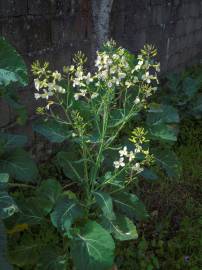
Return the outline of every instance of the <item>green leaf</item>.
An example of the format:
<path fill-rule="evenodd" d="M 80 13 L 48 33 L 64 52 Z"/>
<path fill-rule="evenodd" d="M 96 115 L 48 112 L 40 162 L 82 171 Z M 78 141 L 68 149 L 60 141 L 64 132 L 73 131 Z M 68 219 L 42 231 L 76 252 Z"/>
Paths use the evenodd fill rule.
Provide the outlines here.
<path fill-rule="evenodd" d="M 102 225 L 111 233 L 113 234 L 113 235 L 117 240 L 124 241 L 136 239 L 138 238 L 136 227 L 132 221 L 128 218 L 126 216 L 118 215 L 116 216 L 116 220 L 113 220 L 103 219 Z"/>
<path fill-rule="evenodd" d="M 71 134 L 67 125 L 57 122 L 59 121 L 49 119 L 47 122 L 41 121 L 35 122 L 33 125 L 33 130 L 42 135 L 46 137 L 50 142 L 55 143 L 61 143 L 63 142 L 71 136 Z"/>
<path fill-rule="evenodd" d="M 20 267 L 26 267 L 25 269 L 29 267 L 27 266 L 33 265 L 38 261 L 38 257 L 39 245 L 36 241 L 33 236 L 28 234 L 23 234 L 25 235 L 21 236 L 20 241 L 18 244 L 9 249 L 9 258 L 11 263 Z"/>
<path fill-rule="evenodd" d="M 51 214 L 51 220 L 53 225 L 57 228 L 62 231 L 70 231 L 68 230 L 72 227 L 71 226 L 75 221 L 83 216 L 83 212 L 81 208 L 78 204 L 76 200 L 72 200 L 64 196 L 58 201 L 55 207 L 53 212 Z"/>
<path fill-rule="evenodd" d="M 188 113 L 195 117 L 197 118 L 195 119 L 201 119 L 202 117 L 202 94 L 198 94 L 193 100 L 190 105 L 190 107 L 188 111 Z"/>
<path fill-rule="evenodd" d="M 113 204 L 112 199 L 110 195 L 104 192 L 94 192 L 94 195 L 97 203 L 101 209 L 104 215 L 107 219 L 111 220 L 115 219 L 115 215 L 113 211 Z"/>
<path fill-rule="evenodd" d="M 7 260 L 7 243 L 6 234 L 3 222 L 0 219 L 0 269 L 5 270 L 11 270 L 13 269 L 11 265 L 10 266 Z"/>
<path fill-rule="evenodd" d="M 175 142 L 177 141 L 178 129 L 175 125 L 160 123 L 160 124 L 149 126 L 148 127 L 149 134 L 151 138 L 151 139 L 155 140 L 159 140 L 166 141 Z"/>
<path fill-rule="evenodd" d="M 139 174 L 147 180 L 149 180 L 153 181 L 158 180 L 158 175 L 152 170 L 147 168 L 143 168 L 145 169 Z"/>
<path fill-rule="evenodd" d="M 9 175 L 6 173 L 0 173 L 0 191 L 6 189 L 7 187 L 7 186 L 9 179 Z"/>
<path fill-rule="evenodd" d="M 62 193 L 62 187 L 58 181 L 54 179 L 49 179 L 47 180 L 42 182 L 42 183 L 38 189 L 37 191 L 37 195 L 40 202 L 41 203 L 41 207 L 46 213 L 50 213 L 53 208 L 55 205 L 58 199 Z"/>
<path fill-rule="evenodd" d="M 61 256 L 56 253 L 55 250 L 51 249 L 52 248 L 48 248 L 44 251 L 43 251 L 40 257 L 39 261 L 37 265 L 37 270 L 67 270 L 67 263 L 66 256 Z"/>
<path fill-rule="evenodd" d="M 180 76 L 176 73 L 172 73 L 168 75 L 167 74 L 168 83 L 169 81 L 169 86 L 172 91 L 176 92 L 177 89 L 181 80 Z"/>
<path fill-rule="evenodd" d="M 147 119 L 147 123 L 149 126 L 154 125 L 158 125 L 162 123 L 168 123 L 166 124 L 173 123 L 179 123 L 180 121 L 179 115 L 177 110 L 172 106 L 171 105 L 157 104 L 151 104 L 148 112 Z"/>
<path fill-rule="evenodd" d="M 73 259 L 75 265 L 77 270 L 104 270 L 109 269 L 113 265 L 115 245 L 113 240 L 110 234 L 100 225 L 94 221 L 89 221 L 85 226 L 81 228 L 81 232 L 75 238 L 72 242 L 71 247 L 71 251 Z"/>
<path fill-rule="evenodd" d="M 65 175 L 67 177 L 73 180 L 73 181 L 77 181 L 81 182 L 83 177 L 83 173 L 84 169 L 83 165 L 83 161 L 79 161 L 78 159 L 77 152 L 75 151 L 61 151 L 57 153 L 57 164 L 62 168 Z"/>
<path fill-rule="evenodd" d="M 118 210 L 129 217 L 134 218 L 137 220 L 144 220 L 148 218 L 148 214 L 143 203 L 141 202 L 137 196 L 131 193 L 123 192 L 122 192 L 114 195 L 113 198 L 114 203 Z"/>
<path fill-rule="evenodd" d="M 17 149 L 11 151 L 6 154 L 4 159 L 0 161 L 0 171 L 4 173 L 8 173 L 9 175 L 17 180 L 27 182 L 34 182 L 36 179 L 38 174 L 38 170 L 35 163 L 27 152 L 21 149 Z"/>
<path fill-rule="evenodd" d="M 0 191 L 0 217 L 1 219 L 5 219 L 11 216 L 18 211 L 18 208 L 16 204 L 12 198 L 6 191 Z"/>
<path fill-rule="evenodd" d="M 37 198 L 33 197 L 32 197 L 25 200 L 21 200 L 18 202 L 18 206 L 20 210 L 20 214 L 19 218 L 18 223 L 23 224 L 21 223 L 26 223 L 30 225 L 42 224 L 46 221 L 44 216 L 44 212 L 41 206 L 40 202 Z"/>
<path fill-rule="evenodd" d="M 200 86 L 198 82 L 197 81 L 197 80 L 190 78 L 192 77 L 188 77 L 184 79 L 183 82 L 183 90 L 186 95 L 190 100 L 198 91 Z"/>
<path fill-rule="evenodd" d="M 28 76 L 27 69 L 25 63 L 22 58 L 17 52 L 4 38 L 0 38 L 0 86 L 8 87 L 11 83 L 18 83 L 22 86 L 26 86 L 28 83 Z"/>
<path fill-rule="evenodd" d="M 117 110 L 113 110 L 110 115 L 110 121 L 109 126 L 110 128 L 114 128 L 120 125 L 126 120 L 126 115 L 127 117 L 128 112 L 125 111 L 127 110 L 121 109 L 115 109 Z"/>
<path fill-rule="evenodd" d="M 27 142 L 27 137 L 22 135 L 17 135 L 6 133 L 0 133 L 0 141 L 1 139 L 4 143 L 4 148 L 6 149 L 10 149 L 24 146 Z"/>
<path fill-rule="evenodd" d="M 156 159 L 157 164 L 159 164 L 166 172 L 169 177 L 179 177 L 181 173 L 181 165 L 176 155 L 173 151 L 171 151 L 168 149 L 160 150 L 162 149 L 156 149 L 152 151 Z"/>

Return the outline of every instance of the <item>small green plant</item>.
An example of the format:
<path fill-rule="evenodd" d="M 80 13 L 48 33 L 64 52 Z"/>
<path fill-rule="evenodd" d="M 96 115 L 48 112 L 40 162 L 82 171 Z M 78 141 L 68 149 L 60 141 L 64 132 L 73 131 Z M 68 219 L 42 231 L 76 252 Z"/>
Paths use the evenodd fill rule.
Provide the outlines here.
<path fill-rule="evenodd" d="M 56 154 L 56 165 L 64 176 L 64 185 L 53 179 L 43 181 L 37 190 L 35 196 L 25 201 L 21 207 L 21 223 L 34 224 L 49 221 L 60 233 L 64 243 L 63 250 L 60 256 L 55 255 L 52 262 L 54 269 L 66 269 L 69 258 L 69 250 L 76 269 L 81 270 L 101 269 L 106 270 L 113 266 L 115 245 L 114 239 L 122 241 L 136 239 L 138 236 L 134 220 L 144 220 L 148 215 L 144 205 L 136 195 L 130 192 L 130 187 L 136 180 L 141 172 L 152 164 L 153 159 L 149 149 L 147 133 L 143 127 L 135 126 L 126 146 L 122 144 L 118 135 L 132 119 L 147 106 L 147 100 L 156 90 L 157 77 L 156 73 L 159 69 L 159 64 L 152 60 L 157 51 L 150 46 L 146 46 L 137 57 L 122 48 L 117 48 L 114 42 L 107 42 L 104 46 L 102 51 L 98 52 L 95 64 L 96 70 L 93 74 L 85 70 L 86 59 L 81 52 L 74 57 L 74 65 L 65 67 L 62 74 L 57 71 L 50 72 L 48 62 L 41 66 L 39 62 L 34 63 L 32 69 L 35 76 L 35 85 L 36 89 L 35 98 L 45 100 L 45 105 L 37 110 L 43 119 L 36 122 L 33 127 L 35 131 L 43 135 L 51 142 L 63 144 L 62 149 Z M 70 180 L 75 187 L 68 191 L 68 184 Z M 36 265 L 45 269 L 41 260 Z M 26 213 L 32 211 L 32 217 Z"/>

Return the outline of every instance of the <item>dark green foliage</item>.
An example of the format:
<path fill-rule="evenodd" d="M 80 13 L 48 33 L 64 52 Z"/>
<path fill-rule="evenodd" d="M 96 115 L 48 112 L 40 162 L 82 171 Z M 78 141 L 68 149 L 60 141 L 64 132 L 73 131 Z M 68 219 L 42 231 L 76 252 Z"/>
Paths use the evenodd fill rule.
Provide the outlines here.
<path fill-rule="evenodd" d="M 26 66 L 24 61 L 20 55 L 17 52 L 4 38 L 0 37 L 0 95 L 18 114 L 17 122 L 20 124 L 24 124 L 27 118 L 27 113 L 25 107 L 19 102 L 19 98 L 17 94 L 16 88 L 23 87 L 28 85 L 28 74 Z"/>

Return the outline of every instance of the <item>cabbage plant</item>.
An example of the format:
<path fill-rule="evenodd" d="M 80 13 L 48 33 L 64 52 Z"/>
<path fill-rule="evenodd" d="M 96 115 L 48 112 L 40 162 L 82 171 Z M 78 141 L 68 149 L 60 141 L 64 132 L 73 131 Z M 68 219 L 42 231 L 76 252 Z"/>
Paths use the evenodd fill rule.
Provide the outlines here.
<path fill-rule="evenodd" d="M 50 142 L 60 144 L 56 159 L 57 167 L 65 177 L 65 183 L 61 183 L 55 179 L 50 179 L 42 182 L 37 192 L 37 204 L 41 212 L 41 216 L 50 218 L 51 223 L 58 231 L 64 239 L 68 239 L 68 245 L 76 270 L 106 270 L 113 266 L 114 261 L 115 241 L 126 241 L 138 238 L 135 222 L 146 219 L 148 214 L 141 200 L 131 192 L 131 188 L 145 168 L 149 167 L 153 161 L 153 157 L 149 150 L 149 141 L 147 131 L 139 124 L 133 126 L 130 136 L 123 141 L 119 138 L 129 123 L 138 116 L 139 112 L 147 108 L 148 98 L 156 91 L 158 82 L 157 75 L 159 71 L 159 63 L 154 60 L 157 51 L 151 46 L 147 46 L 136 56 L 121 47 L 117 47 L 114 41 L 109 41 L 104 45 L 102 50 L 98 51 L 92 74 L 86 67 L 86 57 L 79 51 L 73 59 L 74 64 L 63 68 L 63 72 L 51 71 L 48 63 L 40 64 L 38 60 L 32 65 L 32 70 L 35 77 L 34 81 L 36 90 L 35 95 L 36 100 L 41 100 L 42 106 L 38 107 L 37 112 L 41 115 L 41 119 L 34 123 L 33 127 L 35 131 L 47 138 Z M 50 269 L 66 269 L 67 251 L 62 256 L 53 258 L 54 267 Z M 43 268 L 43 262 L 39 262 L 38 266 Z M 32 222 L 40 222 L 32 217 Z"/>

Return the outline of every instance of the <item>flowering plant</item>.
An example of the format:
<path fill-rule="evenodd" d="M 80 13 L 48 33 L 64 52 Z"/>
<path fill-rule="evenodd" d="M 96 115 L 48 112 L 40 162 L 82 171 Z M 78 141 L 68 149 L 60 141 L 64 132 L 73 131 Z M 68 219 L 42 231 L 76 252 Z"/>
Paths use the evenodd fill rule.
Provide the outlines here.
<path fill-rule="evenodd" d="M 151 46 L 146 46 L 137 57 L 111 41 L 104 44 L 103 49 L 97 53 L 94 73 L 87 72 L 85 67 L 86 59 L 82 53 L 77 53 L 74 58 L 74 65 L 63 68 L 63 74 L 56 71 L 52 72 L 49 68 L 48 62 L 41 66 L 39 62 L 34 63 L 32 67 L 33 73 L 36 77 L 34 81 L 36 90 L 35 98 L 44 100 L 44 105 L 36 110 L 45 118 L 34 124 L 34 130 L 43 135 L 53 143 L 62 143 L 62 151 L 57 153 L 57 166 L 61 169 L 67 180 L 76 186 L 76 192 L 67 192 L 56 179 L 42 182 L 41 191 L 45 187 L 54 195 L 50 201 L 49 194 L 45 194 L 40 206 L 48 208 L 46 214 L 49 215 L 52 223 L 62 235 L 70 239 L 70 248 L 75 267 L 79 270 L 108 269 L 113 265 L 115 244 L 113 238 L 121 241 L 134 239 L 138 237 L 134 220 L 141 220 L 147 217 L 147 213 L 142 203 L 137 196 L 130 192 L 130 185 L 135 182 L 141 172 L 152 163 L 153 158 L 149 151 L 147 131 L 142 127 L 135 126 L 127 143 L 122 144 L 119 137 L 129 122 L 133 121 L 140 111 L 147 107 L 147 99 L 156 91 L 157 75 L 159 64 L 153 60 L 156 50 Z"/>

